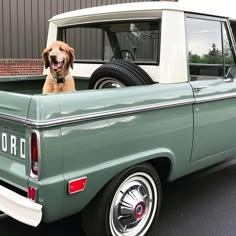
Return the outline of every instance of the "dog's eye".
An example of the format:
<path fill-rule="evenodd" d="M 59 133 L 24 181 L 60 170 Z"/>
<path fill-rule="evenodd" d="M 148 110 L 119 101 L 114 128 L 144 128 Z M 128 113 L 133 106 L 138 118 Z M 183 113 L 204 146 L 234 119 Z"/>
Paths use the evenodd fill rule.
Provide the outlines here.
<path fill-rule="evenodd" d="M 47 51 L 51 52 L 52 50 L 52 48 L 51 48 Z"/>
<path fill-rule="evenodd" d="M 65 51 L 62 47 L 58 48 L 61 49 L 59 50 L 64 52 Z"/>

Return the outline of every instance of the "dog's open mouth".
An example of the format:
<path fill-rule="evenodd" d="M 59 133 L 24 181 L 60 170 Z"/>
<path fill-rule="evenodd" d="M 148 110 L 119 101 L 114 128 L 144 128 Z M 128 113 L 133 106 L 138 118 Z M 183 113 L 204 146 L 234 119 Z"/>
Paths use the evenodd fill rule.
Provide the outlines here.
<path fill-rule="evenodd" d="M 51 68 L 55 71 L 57 71 L 61 69 L 64 64 L 64 60 L 60 61 L 62 62 L 54 61 L 52 61 L 51 64 Z"/>

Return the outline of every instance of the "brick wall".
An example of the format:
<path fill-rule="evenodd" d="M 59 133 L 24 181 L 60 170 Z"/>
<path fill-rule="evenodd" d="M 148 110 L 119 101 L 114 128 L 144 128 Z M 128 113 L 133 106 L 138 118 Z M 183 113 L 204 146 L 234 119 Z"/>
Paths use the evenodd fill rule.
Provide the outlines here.
<path fill-rule="evenodd" d="M 29 75 L 41 75 L 43 72 L 43 60 L 39 59 L 0 59 L 0 76 L 6 76 Z"/>

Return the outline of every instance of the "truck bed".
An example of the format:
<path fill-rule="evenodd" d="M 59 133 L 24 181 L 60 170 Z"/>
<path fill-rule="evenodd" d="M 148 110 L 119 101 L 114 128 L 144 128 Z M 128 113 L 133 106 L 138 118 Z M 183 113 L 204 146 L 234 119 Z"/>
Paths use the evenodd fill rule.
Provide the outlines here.
<path fill-rule="evenodd" d="M 0 77 L 0 91 L 14 92 L 19 93 L 32 95 L 35 94 L 41 94 L 46 75 L 40 75 L 36 76 L 14 76 Z M 75 81 L 76 90 L 84 90 L 88 89 L 88 78 L 74 77 Z"/>

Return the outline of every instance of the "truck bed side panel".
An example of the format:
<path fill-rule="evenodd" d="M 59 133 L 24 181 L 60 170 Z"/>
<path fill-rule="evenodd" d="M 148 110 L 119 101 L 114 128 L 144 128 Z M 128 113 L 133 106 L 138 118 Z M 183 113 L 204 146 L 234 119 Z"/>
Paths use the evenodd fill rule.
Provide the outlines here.
<path fill-rule="evenodd" d="M 68 185 L 69 181 L 86 176 L 88 178 L 85 190 L 81 192 L 71 195 L 65 192 L 64 203 L 67 207 L 64 211 L 65 216 L 79 211 L 111 178 L 124 169 L 137 163 L 164 156 L 171 160 L 173 170 L 177 168 L 185 169 L 190 160 L 192 145 L 193 129 L 193 125 L 192 102 L 193 104 L 192 90 L 187 83 L 178 85 L 154 85 L 137 88 L 129 88 L 101 91 L 90 91 L 72 94 L 62 99 L 58 96 L 60 103 L 62 115 L 65 119 L 69 116 L 73 117 L 74 121 L 62 126 L 61 130 L 62 134 L 63 158 L 63 169 L 65 180 L 65 189 L 68 189 Z M 176 167 L 175 159 L 178 159 L 178 167 Z"/>

